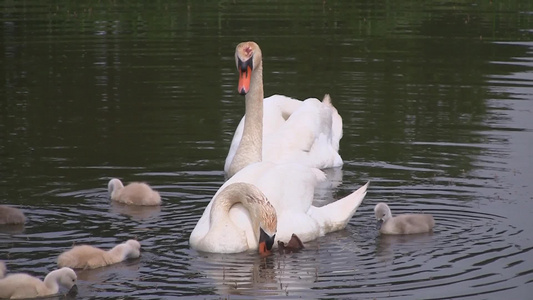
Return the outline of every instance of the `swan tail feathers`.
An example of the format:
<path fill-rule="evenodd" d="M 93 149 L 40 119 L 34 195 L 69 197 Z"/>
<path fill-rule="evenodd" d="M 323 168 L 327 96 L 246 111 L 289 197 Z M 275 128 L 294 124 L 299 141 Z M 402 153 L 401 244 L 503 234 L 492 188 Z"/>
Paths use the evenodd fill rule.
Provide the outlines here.
<path fill-rule="evenodd" d="M 345 228 L 347 224 L 358 208 L 366 195 L 368 186 L 370 182 L 367 182 L 365 185 L 349 195 L 330 204 L 320 207 L 316 207 L 312 206 L 308 213 L 308 214 L 320 224 L 321 234 L 324 234 Z"/>

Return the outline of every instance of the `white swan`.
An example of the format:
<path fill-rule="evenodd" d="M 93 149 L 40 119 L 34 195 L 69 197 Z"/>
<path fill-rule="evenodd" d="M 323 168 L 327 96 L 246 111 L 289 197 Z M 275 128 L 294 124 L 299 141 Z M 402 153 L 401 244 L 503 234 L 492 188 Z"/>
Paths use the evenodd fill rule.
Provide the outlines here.
<path fill-rule="evenodd" d="M 125 187 L 119 179 L 114 178 L 109 181 L 108 186 L 108 192 L 111 199 L 118 202 L 125 204 L 132 205 L 144 205 L 148 206 L 161 204 L 161 198 L 158 192 L 153 190 L 148 184 L 139 182 L 132 182 Z"/>
<path fill-rule="evenodd" d="M 343 229 L 358 208 L 366 194 L 368 183 L 351 194 L 330 204 L 320 207 L 312 206 L 315 187 L 320 180 L 325 180 L 323 171 L 297 164 L 276 164 L 268 162 L 263 162 L 250 165 L 240 171 L 222 185 L 206 208 L 191 234 L 189 241 L 191 247 L 198 249 L 202 239 L 208 235 L 212 235 L 213 243 L 229 243 L 242 244 L 241 240 L 234 239 L 229 233 L 223 234 L 212 234 L 213 230 L 226 232 L 224 223 L 215 223 L 211 215 L 214 209 L 213 204 L 224 189 L 235 182 L 244 182 L 254 184 L 266 197 L 275 209 L 277 218 L 277 231 L 275 237 L 276 241 L 288 242 L 295 233 L 304 243 L 330 232 Z M 245 249 L 235 247 L 234 252 L 239 252 L 249 249 L 258 249 L 258 244 L 255 237 L 258 233 L 251 214 L 247 208 L 240 204 L 234 204 L 226 213 L 228 218 L 241 232 L 245 232 L 249 247 Z M 209 252 L 220 252 L 214 245 L 200 249 Z"/>
<path fill-rule="evenodd" d="M 20 210 L 16 208 L 4 205 L 0 205 L 0 225 L 7 224 L 24 224 L 26 220 L 24 213 Z"/>
<path fill-rule="evenodd" d="M 64 252 L 58 257 L 57 262 L 60 267 L 64 267 L 88 269 L 92 269 L 102 267 L 123 261 L 130 258 L 136 258 L 140 256 L 140 248 L 141 246 L 139 242 L 135 240 L 129 240 L 126 242 L 118 245 L 107 251 L 88 245 L 82 245 L 76 246 L 69 250 Z"/>
<path fill-rule="evenodd" d="M 343 162 L 338 152 L 339 148 L 339 142 L 342 136 L 342 119 L 331 102 L 329 95 L 325 96 L 322 102 L 314 98 L 301 101 L 278 95 L 264 99 L 262 72 L 262 57 L 261 50 L 255 42 L 244 42 L 237 45 L 235 56 L 239 77 L 238 91 L 245 96 L 245 114 L 235 132 L 225 164 L 224 170 L 228 178 L 249 164 L 261 161 L 269 161 L 279 163 L 294 162 L 321 169 L 342 166 Z"/>
<path fill-rule="evenodd" d="M 76 283 L 77 277 L 75 272 L 71 268 L 65 267 L 60 269 L 50 272 L 43 281 L 35 277 L 23 273 L 11 274 L 0 280 L 0 298 L 16 299 L 25 298 L 33 298 L 54 295 L 59 292 L 59 286 L 62 286 L 70 290 Z"/>
<path fill-rule="evenodd" d="M 384 203 L 378 203 L 374 209 L 376 218 L 378 221 L 377 227 L 382 234 L 413 234 L 430 232 L 433 228 L 435 223 L 432 215 L 428 214 L 403 214 L 393 217 L 390 209 L 388 205 Z"/>

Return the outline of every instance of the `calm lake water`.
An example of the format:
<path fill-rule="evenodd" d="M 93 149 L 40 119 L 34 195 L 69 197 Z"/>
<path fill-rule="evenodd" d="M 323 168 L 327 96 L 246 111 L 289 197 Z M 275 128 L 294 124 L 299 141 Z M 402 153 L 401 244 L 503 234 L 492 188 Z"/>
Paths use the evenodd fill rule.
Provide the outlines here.
<path fill-rule="evenodd" d="M 464 299 L 528 299 L 533 289 L 533 8 L 529 1 L 186 1 L 56 1 L 29 0 L 0 2 L 0 204 L 9 204 L 24 210 L 28 220 L 24 227 L 0 227 L 0 257 L 12 272 L 26 272 L 41 278 L 54 267 L 58 254 L 80 242 L 106 248 L 135 237 L 143 244 L 141 258 L 95 270 L 79 272 L 77 299 L 119 298 L 166 299 L 181 297 L 208 298 L 253 298 Z M 317 191 L 317 202 L 331 201 L 349 193 L 371 179 L 370 191 L 346 229 L 305 244 L 306 249 L 299 253 L 261 258 L 254 252 L 227 255 L 199 253 L 188 246 L 189 235 L 210 199 L 224 181 L 223 166 L 232 135 L 244 111 L 243 98 L 237 94 L 237 75 L 233 59 L 236 44 L 252 39 L 261 46 L 264 57 L 265 95 L 282 94 L 301 99 L 330 94 L 345 123 L 340 152 L 346 164 L 330 173 L 341 183 L 335 189 Z M 381 201 L 389 203 L 394 213 L 423 212 L 434 214 L 436 225 L 433 234 L 385 238 L 376 233 L 373 206 Z M 110 203 L 106 189 L 109 178 L 148 182 L 163 195 L 164 205 L 156 208 L 131 208 Z"/>

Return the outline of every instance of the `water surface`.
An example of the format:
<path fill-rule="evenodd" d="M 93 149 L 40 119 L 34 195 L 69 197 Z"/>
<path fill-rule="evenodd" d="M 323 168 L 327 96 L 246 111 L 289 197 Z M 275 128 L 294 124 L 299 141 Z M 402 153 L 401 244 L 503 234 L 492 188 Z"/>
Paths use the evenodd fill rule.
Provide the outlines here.
<path fill-rule="evenodd" d="M 0 60 L 0 203 L 20 207 L 29 219 L 24 227 L 0 227 L 0 259 L 5 260 L 11 272 L 26 272 L 41 277 L 54 268 L 56 256 L 76 243 L 87 243 L 107 249 L 132 237 L 142 241 L 142 257 L 98 270 L 79 271 L 78 299 L 125 297 L 152 299 L 183 297 L 210 298 L 283 298 L 287 296 L 307 298 L 416 299 L 525 299 L 533 288 L 533 226 L 530 219 L 533 212 L 533 112 L 532 7 L 520 1 L 494 2 L 354 2 L 350 1 L 196 2 L 90 1 L 82 3 L 36 1 L 4 1 L 2 5 Z M 337 188 L 318 192 L 317 204 L 342 197 L 371 179 L 370 191 L 346 229 L 305 244 L 306 249 L 299 253 L 261 258 L 254 252 L 228 255 L 200 253 L 189 248 L 188 236 L 214 193 L 224 181 L 222 169 L 232 135 L 244 111 L 243 98 L 236 93 L 237 79 L 234 62 L 234 47 L 243 40 L 254 40 L 260 44 L 264 57 L 265 95 L 282 94 L 302 99 L 330 94 L 345 123 L 340 152 L 346 164 L 336 174 L 341 182 Z M 396 237 L 379 236 L 375 230 L 374 204 L 387 201 L 395 213 L 424 212 L 433 214 L 437 224 L 432 234 Z M 132 208 L 110 203 L 106 191 L 109 178 L 149 182 L 162 196 L 165 204 L 156 208 Z"/>

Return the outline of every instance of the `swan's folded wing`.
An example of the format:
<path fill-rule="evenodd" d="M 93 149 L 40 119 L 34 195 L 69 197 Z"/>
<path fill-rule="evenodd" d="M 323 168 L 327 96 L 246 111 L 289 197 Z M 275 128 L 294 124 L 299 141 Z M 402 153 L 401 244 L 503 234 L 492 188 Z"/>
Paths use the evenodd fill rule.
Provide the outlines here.
<path fill-rule="evenodd" d="M 319 181 L 325 180 L 325 176 L 323 172 L 318 169 L 292 163 L 286 164 L 272 164 L 268 171 L 266 171 L 258 178 L 257 182 L 253 182 L 265 195 L 279 214 L 285 211 L 296 211 L 304 213 L 308 211 L 312 204 L 314 197 L 314 191 Z"/>
<path fill-rule="evenodd" d="M 279 128 L 277 131 L 264 135 L 263 146 L 263 160 L 284 163 L 292 162 L 320 168 L 334 167 L 342 165 L 342 160 L 338 152 L 340 136 L 342 138 L 342 120 L 332 105 L 321 102 L 315 98 L 310 98 L 300 103 L 302 103 Z M 334 113 L 336 116 L 335 123 L 333 119 Z M 333 129 L 333 125 L 341 127 Z"/>
<path fill-rule="evenodd" d="M 290 116 L 290 115 L 302 105 L 302 101 L 294 99 L 281 95 L 274 95 L 263 99 L 264 106 L 263 109 L 263 137 L 265 136 L 274 135 Z M 227 174 L 230 165 L 235 155 L 243 134 L 245 116 L 243 116 L 234 133 L 225 163 L 224 169 Z"/>

